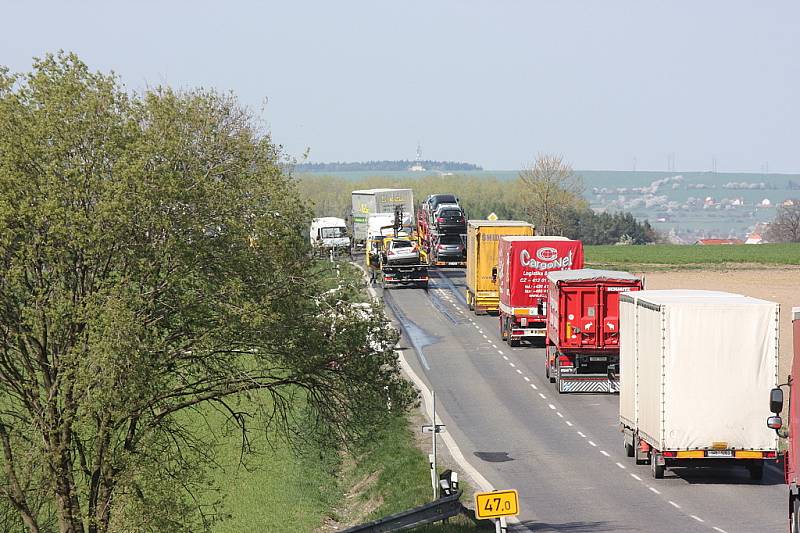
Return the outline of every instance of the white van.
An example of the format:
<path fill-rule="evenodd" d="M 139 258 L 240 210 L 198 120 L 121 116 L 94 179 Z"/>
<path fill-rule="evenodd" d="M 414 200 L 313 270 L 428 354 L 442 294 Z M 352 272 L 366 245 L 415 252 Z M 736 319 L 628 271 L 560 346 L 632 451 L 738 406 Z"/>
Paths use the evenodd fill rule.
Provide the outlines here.
<path fill-rule="evenodd" d="M 311 243 L 314 248 L 322 248 L 327 250 L 334 249 L 349 249 L 350 245 L 350 241 L 345 220 L 337 217 L 323 217 L 313 219 L 310 228 L 310 239 Z"/>

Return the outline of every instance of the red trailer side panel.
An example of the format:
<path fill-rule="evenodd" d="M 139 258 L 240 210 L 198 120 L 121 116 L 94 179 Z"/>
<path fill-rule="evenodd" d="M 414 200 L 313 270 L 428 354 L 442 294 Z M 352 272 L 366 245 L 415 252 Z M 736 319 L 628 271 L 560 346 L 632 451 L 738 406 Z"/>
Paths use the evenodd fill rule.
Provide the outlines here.
<path fill-rule="evenodd" d="M 532 311 L 531 315 L 543 314 L 547 293 L 547 272 L 582 268 L 584 259 L 582 242 L 561 237 L 533 236 L 501 237 L 499 245 L 498 260 L 498 274 L 501 306 L 506 313 L 513 314 L 513 309 L 526 308 L 538 308 L 542 302 L 542 313 Z"/>

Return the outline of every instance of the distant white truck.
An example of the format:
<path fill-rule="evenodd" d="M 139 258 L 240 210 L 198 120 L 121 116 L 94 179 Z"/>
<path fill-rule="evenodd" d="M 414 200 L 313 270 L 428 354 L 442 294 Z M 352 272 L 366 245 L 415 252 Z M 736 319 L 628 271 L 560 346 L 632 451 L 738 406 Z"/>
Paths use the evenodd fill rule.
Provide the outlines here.
<path fill-rule="evenodd" d="M 352 191 L 351 197 L 352 203 L 353 238 L 354 244 L 360 246 L 365 244 L 368 234 L 371 216 L 378 214 L 394 214 L 397 208 L 402 209 L 403 217 L 402 222 L 403 226 L 411 227 L 415 221 L 414 214 L 413 191 L 409 189 L 399 189 L 382 188 L 378 189 L 369 189 Z"/>
<path fill-rule="evenodd" d="M 662 478 L 667 467 L 738 465 L 748 467 L 751 479 L 761 479 L 765 461 L 776 459 L 778 438 L 764 423 L 762 405 L 778 382 L 779 332 L 779 304 L 725 292 L 690 290 L 652 290 L 620 294 L 620 388 L 619 417 L 626 453 L 640 464 L 650 464 L 654 478 Z"/>
<path fill-rule="evenodd" d="M 349 252 L 351 242 L 348 234 L 346 220 L 335 217 L 321 217 L 312 220 L 310 228 L 310 240 L 312 245 L 315 249 L 327 252 L 331 251 L 338 252 L 344 251 Z"/>

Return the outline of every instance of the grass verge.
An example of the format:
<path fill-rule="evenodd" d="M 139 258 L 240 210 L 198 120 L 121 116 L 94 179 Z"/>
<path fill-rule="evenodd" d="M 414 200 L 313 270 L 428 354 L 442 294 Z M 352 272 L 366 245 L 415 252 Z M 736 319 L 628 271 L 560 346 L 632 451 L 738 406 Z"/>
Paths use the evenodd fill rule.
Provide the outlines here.
<path fill-rule="evenodd" d="M 800 266 L 800 243 L 787 244 L 733 245 L 702 246 L 698 245 L 657 245 L 635 246 L 585 246 L 585 262 L 591 267 L 653 270 L 666 270 L 716 267 L 721 268 L 732 268 L 750 265 L 759 267 L 767 265 L 784 266 Z"/>

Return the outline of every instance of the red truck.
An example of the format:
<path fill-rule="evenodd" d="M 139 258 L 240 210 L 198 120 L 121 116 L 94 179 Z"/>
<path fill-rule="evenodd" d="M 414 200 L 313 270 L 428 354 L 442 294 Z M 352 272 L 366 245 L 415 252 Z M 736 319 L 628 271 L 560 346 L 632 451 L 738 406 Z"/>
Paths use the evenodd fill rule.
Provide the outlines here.
<path fill-rule="evenodd" d="M 589 269 L 579 270 L 550 272 L 547 276 L 549 287 L 546 350 L 546 375 L 556 386 L 559 393 L 572 392 L 619 392 L 618 376 L 619 362 L 619 293 L 642 290 L 643 285 L 641 279 L 627 272 Z"/>
<path fill-rule="evenodd" d="M 798 411 L 800 402 L 792 400 L 794 387 L 800 377 L 800 333 L 800 306 L 792 309 L 793 333 L 793 357 L 791 371 L 788 382 L 772 390 L 770 396 L 770 409 L 775 415 L 768 417 L 767 426 L 776 430 L 781 437 L 788 438 L 787 449 L 784 458 L 785 480 L 788 485 L 788 504 L 789 530 L 793 533 L 800 533 L 800 481 L 797 476 L 800 471 L 798 463 L 800 456 L 800 411 Z M 789 392 L 788 421 L 788 428 L 784 429 L 783 421 L 780 416 L 784 405 L 783 391 L 781 387 L 787 387 Z"/>
<path fill-rule="evenodd" d="M 528 339 L 545 338 L 546 330 L 547 294 L 548 288 L 546 276 L 548 272 L 582 268 L 584 259 L 582 242 L 561 237 L 547 236 L 504 236 L 500 238 L 498 252 L 498 266 L 492 278 L 499 278 L 499 318 L 500 336 L 511 346 L 518 346 L 521 340 Z"/>

